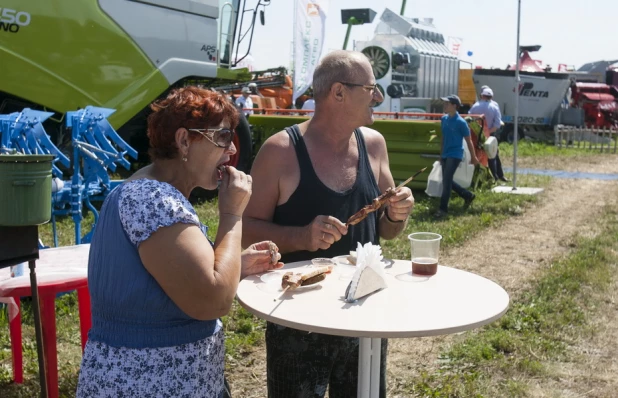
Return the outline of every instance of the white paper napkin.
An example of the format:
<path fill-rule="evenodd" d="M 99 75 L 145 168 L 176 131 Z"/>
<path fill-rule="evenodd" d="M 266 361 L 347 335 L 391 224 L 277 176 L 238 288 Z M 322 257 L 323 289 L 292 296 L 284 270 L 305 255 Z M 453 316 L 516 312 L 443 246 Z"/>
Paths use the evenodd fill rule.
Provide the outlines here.
<path fill-rule="evenodd" d="M 358 242 L 357 247 L 357 261 L 356 265 L 357 269 L 351 281 L 346 290 L 345 297 L 347 302 L 351 302 L 387 287 L 385 276 L 383 258 L 380 246 L 369 243 L 362 245 Z"/>

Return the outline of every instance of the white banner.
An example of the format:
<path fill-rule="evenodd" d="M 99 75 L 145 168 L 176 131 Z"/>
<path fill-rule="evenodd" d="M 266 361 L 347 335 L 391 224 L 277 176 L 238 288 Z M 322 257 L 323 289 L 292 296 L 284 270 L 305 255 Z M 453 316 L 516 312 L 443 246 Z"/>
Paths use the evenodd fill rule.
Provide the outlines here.
<path fill-rule="evenodd" d="M 330 0 L 297 0 L 294 27 L 294 83 L 293 102 L 305 92 L 312 84 L 313 73 L 322 53 L 324 45 L 325 29 L 325 24 Z"/>

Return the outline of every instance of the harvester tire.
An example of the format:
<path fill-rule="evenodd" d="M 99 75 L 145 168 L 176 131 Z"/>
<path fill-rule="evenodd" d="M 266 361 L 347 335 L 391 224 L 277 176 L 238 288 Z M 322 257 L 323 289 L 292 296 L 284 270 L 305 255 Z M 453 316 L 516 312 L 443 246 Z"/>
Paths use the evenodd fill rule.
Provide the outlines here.
<path fill-rule="evenodd" d="M 232 166 L 239 170 L 247 173 L 250 171 L 252 156 L 252 135 L 250 126 L 245 116 L 241 111 L 239 118 L 239 123 L 235 131 L 236 132 L 233 143 L 236 148 L 236 153 L 231 156 L 230 160 L 227 164 Z"/>

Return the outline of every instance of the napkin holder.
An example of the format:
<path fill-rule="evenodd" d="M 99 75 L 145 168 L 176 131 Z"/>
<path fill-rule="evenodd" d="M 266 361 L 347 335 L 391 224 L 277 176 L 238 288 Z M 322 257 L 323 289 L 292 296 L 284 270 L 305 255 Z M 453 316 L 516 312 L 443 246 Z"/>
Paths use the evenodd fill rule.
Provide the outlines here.
<path fill-rule="evenodd" d="M 380 246 L 368 243 L 363 246 L 358 242 L 357 255 L 357 269 L 346 289 L 345 294 L 345 302 L 354 302 L 359 299 L 383 289 L 387 287 L 383 267 L 381 250 Z"/>

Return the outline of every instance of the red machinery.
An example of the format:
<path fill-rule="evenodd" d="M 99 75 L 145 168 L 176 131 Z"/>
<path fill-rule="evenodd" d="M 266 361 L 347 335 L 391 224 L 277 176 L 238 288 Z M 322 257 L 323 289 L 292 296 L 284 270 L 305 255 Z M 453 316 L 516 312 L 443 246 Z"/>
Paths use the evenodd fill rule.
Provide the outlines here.
<path fill-rule="evenodd" d="M 593 83 L 573 82 L 571 86 L 571 106 L 584 109 L 585 119 L 585 123 L 587 127 L 614 128 L 618 127 L 618 87 L 612 85 L 601 83 Z M 607 71 L 614 73 L 618 74 L 618 72 L 612 71 Z M 608 75 L 608 82 L 610 80 Z"/>

